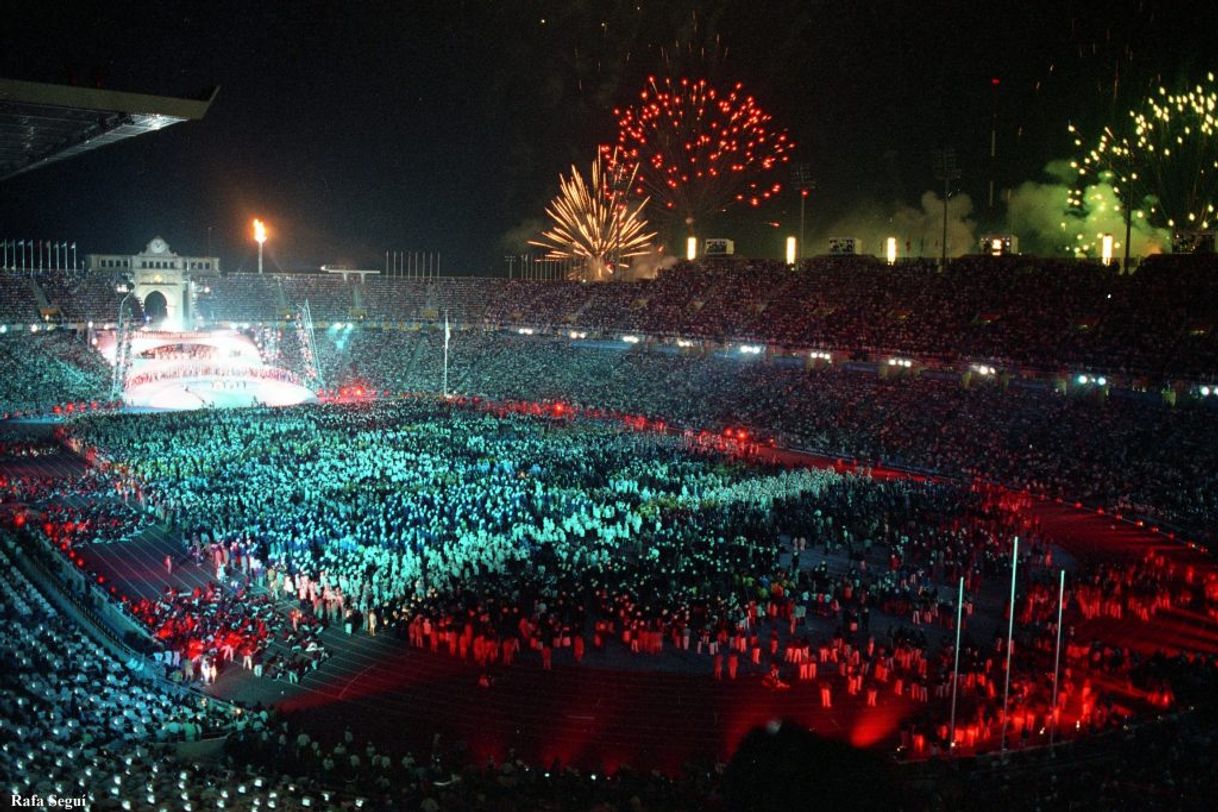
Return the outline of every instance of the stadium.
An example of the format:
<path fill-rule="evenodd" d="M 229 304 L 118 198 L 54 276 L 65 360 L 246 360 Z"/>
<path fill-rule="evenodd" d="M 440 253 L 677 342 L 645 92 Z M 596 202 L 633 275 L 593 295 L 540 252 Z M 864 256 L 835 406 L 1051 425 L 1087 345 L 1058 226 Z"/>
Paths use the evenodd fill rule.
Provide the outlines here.
<path fill-rule="evenodd" d="M 784 254 L 701 234 L 709 203 L 765 212 L 778 186 L 682 183 L 669 197 L 629 150 L 659 110 L 714 93 L 650 77 L 639 110 L 621 113 L 621 143 L 598 149 L 588 180 L 573 166 L 528 245 L 490 274 L 441 263 L 439 252 L 364 251 L 330 240 L 306 263 L 276 255 L 277 221 L 242 217 L 233 250 L 141 212 L 149 231 L 110 243 L 4 237 L 0 273 L 0 677 L 1 763 L 11 805 L 115 809 L 767 809 L 838 805 L 864 809 L 1209 809 L 1214 798 L 1218 683 L 1218 265 L 1208 221 L 1160 228 L 1171 239 L 1150 249 L 1130 207 L 1093 246 L 1020 253 L 1018 234 L 995 231 L 949 245 L 949 193 L 943 194 L 941 243 L 887 221 L 895 236 L 783 241 Z M 20 197 L 14 177 L 63 171 L 204 129 L 218 93 L 187 99 L 0 79 L 0 181 Z M 786 159 L 789 139 L 758 129 L 771 159 L 733 158 L 754 181 Z M 769 119 L 743 91 L 721 97 L 757 129 Z M 810 182 L 789 202 L 801 228 Z M 936 170 L 949 185 L 954 157 L 943 151 Z"/>

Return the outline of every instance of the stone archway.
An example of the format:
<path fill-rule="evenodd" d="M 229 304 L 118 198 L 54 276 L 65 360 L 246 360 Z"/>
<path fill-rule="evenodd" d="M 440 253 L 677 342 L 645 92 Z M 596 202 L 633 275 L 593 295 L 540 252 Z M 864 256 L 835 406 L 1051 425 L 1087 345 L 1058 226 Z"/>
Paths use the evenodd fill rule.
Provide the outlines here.
<path fill-rule="evenodd" d="M 164 294 L 158 290 L 154 290 L 145 297 L 143 304 L 143 309 L 146 316 L 151 323 L 157 324 L 164 320 L 168 314 L 168 303 Z"/>

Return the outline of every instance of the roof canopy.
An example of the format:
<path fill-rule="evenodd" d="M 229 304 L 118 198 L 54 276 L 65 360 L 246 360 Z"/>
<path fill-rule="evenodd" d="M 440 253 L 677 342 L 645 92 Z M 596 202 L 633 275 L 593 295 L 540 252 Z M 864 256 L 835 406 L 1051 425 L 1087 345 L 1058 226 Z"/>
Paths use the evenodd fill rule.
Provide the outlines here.
<path fill-rule="evenodd" d="M 0 180 L 101 147 L 185 121 L 202 119 L 219 90 L 215 87 L 202 99 L 187 99 L 5 79 L 0 79 Z"/>

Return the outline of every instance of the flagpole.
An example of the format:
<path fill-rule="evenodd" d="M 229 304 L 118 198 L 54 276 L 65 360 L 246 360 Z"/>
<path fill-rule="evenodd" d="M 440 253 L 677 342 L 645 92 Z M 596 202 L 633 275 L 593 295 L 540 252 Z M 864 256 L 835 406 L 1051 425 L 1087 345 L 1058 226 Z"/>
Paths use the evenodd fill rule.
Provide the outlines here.
<path fill-rule="evenodd" d="M 448 318 L 448 312 L 446 309 L 445 314 L 444 339 L 443 358 L 443 395 L 447 400 L 448 394 L 448 358 L 450 334 L 451 334 Z"/>
<path fill-rule="evenodd" d="M 1060 570 L 1059 593 L 1059 603 L 1057 621 L 1055 664 L 1053 684 L 1053 695 L 1051 713 L 1050 742 L 1050 755 L 1054 755 L 1055 737 L 1057 730 L 1060 662 L 1062 631 L 1062 624 L 1064 600 L 1065 570 L 1064 568 Z"/>
<path fill-rule="evenodd" d="M 1004 760 L 1006 756 L 1006 749 L 1007 731 L 1009 720 L 1009 699 L 1010 677 L 1013 642 L 1013 626 L 1015 611 L 1016 578 L 1018 555 L 1018 536 L 1013 538 L 1011 587 L 1009 609 L 1008 638 L 1006 657 L 1006 671 L 1005 675 L 1001 740 L 1001 753 Z"/>
<path fill-rule="evenodd" d="M 948 746 L 950 753 L 955 747 L 955 741 L 957 698 L 959 679 L 960 648 L 961 644 L 962 611 L 964 587 L 964 577 L 960 576 L 957 605 L 955 660 L 953 675 L 949 741 Z"/>

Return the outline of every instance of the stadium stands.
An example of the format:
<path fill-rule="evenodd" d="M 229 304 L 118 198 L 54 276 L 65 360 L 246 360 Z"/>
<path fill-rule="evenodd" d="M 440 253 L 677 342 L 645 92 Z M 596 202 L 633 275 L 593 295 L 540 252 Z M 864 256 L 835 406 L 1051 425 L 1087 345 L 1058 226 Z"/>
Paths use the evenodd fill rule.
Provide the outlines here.
<path fill-rule="evenodd" d="M 316 320 L 347 321 L 355 311 L 372 321 L 438 321 L 447 310 L 454 323 L 617 332 L 628 331 L 720 341 L 756 341 L 778 346 L 836 348 L 844 352 L 894 353 L 950 360 L 991 361 L 1003 366 L 1046 370 L 1093 369 L 1159 379 L 1216 375 L 1214 326 L 1218 323 L 1218 278 L 1212 258 L 1159 256 L 1146 259 L 1136 274 L 1122 275 L 1093 263 L 1014 257 L 979 257 L 954 260 L 944 272 L 929 262 L 911 261 L 891 266 L 868 258 L 811 259 L 795 271 L 778 262 L 752 261 L 704 266 L 684 262 L 651 281 L 590 285 L 574 282 L 457 278 L 429 281 L 372 277 L 362 284 L 319 275 L 232 275 L 219 280 L 202 311 L 214 320 L 251 321 L 268 319 L 309 299 Z"/>
<path fill-rule="evenodd" d="M 948 627 L 954 608 L 944 588 L 964 576 L 971 592 L 998 571 L 1012 535 L 1028 541 L 1017 602 L 1016 711 L 1011 719 L 1023 743 L 1040 736 L 1052 713 L 1045 659 L 1055 633 L 1052 557 L 1020 494 L 1005 494 L 975 481 L 990 480 L 1174 527 L 1185 537 L 1211 544 L 1218 510 L 1218 400 L 1192 396 L 1216 372 L 1217 276 L 1213 258 L 1153 257 L 1129 277 L 1092 264 L 1016 258 L 959 259 L 942 272 L 931 264 L 820 258 L 795 271 L 775 262 L 682 264 L 650 282 L 593 284 L 475 279 L 346 281 L 321 275 L 239 274 L 217 279 L 198 307 L 209 322 L 278 322 L 306 300 L 320 325 L 316 340 L 329 388 L 434 395 L 444 375 L 444 314 L 460 327 L 449 343 L 448 383 L 461 409 L 429 399 L 246 412 L 86 418 L 66 430 L 83 450 L 122 464 L 70 482 L 34 476 L 3 479 L 5 502 L 36 509 L 44 521 L 22 532 L 44 535 L 73 557 L 95 544 L 120 550 L 154 518 L 182 536 L 182 554 L 215 583 L 125 602 L 161 642 L 164 670 L 177 680 L 242 668 L 293 683 L 318 679 L 334 627 L 356 636 L 387 630 L 414 646 L 477 661 L 486 680 L 516 657 L 580 661 L 586 640 L 638 653 L 735 651 L 727 666 L 779 691 L 787 680 L 819 680 L 841 705 L 861 710 L 877 690 L 924 708 L 941 706 L 949 677 L 946 655 L 918 627 Z M 452 780 L 469 756 L 436 751 L 423 762 L 352 739 L 326 743 L 260 709 L 235 716 L 159 680 L 135 675 L 61 616 L 24 577 L 8 545 L 0 553 L 5 695 L 0 715 L 18 743 L 0 753 L 7 774 L 24 777 L 14 792 L 108 793 L 115 804 L 130 786 L 149 807 L 180 801 L 229 808 L 354 808 L 367 802 L 426 808 L 485 806 L 489 797 L 531 808 L 565 804 L 708 808 L 720 802 L 720 777 L 696 768 L 679 781 L 622 771 L 610 781 L 572 772 L 552 777 L 513 758 Z M 1030 755 L 1019 769 L 1057 782 L 1006 782 L 1014 809 L 1095 800 L 1118 805 L 1131 787 L 1172 777 L 1187 794 L 1212 789 L 1212 731 L 1186 707 L 1213 699 L 1213 656 L 1147 657 L 1071 635 L 1063 708 L 1089 731 L 1107 731 L 1054 764 Z M 1071 575 L 1070 625 L 1112 618 L 1143 624 L 1184 611 L 1218 618 L 1218 582 L 1153 555 L 1118 563 L 1080 561 Z M 0 413 L 101 399 L 109 369 L 81 334 L 42 329 L 0 336 Z M 780 445 L 947 475 L 950 481 L 917 487 L 832 473 L 738 466 L 689 448 L 741 450 L 772 437 Z M 119 301 L 107 282 L 57 273 L 0 279 L 4 319 L 29 319 L 40 290 L 67 320 L 113 320 Z M 995 739 L 995 661 L 1001 642 L 964 646 L 965 741 Z M 163 772 L 161 746 L 212 728 L 228 733 L 226 764 Z M 515 413 L 567 414 L 566 409 L 661 420 L 690 434 L 645 438 L 590 421 L 555 427 Z M 917 755 L 946 749 L 946 729 L 925 709 L 902 724 L 900 739 Z M 256 331 L 288 367 L 303 363 L 296 329 Z M 1158 725 L 1128 727 L 1129 705 L 1182 712 Z M 35 465 L 48 444 L 18 438 L 0 451 Z M 1121 375 L 1124 388 L 1069 383 L 1082 370 Z M 873 361 L 892 352 L 931 362 L 899 373 Z M 939 775 L 933 785 L 977 794 L 971 775 Z M 951 805 L 913 778 L 918 809 Z M 1153 754 L 1146 762 L 1096 770 L 1119 752 Z M 1004 376 L 965 375 L 969 360 L 1001 366 Z M 747 431 L 748 443 L 718 445 L 723 430 Z M 833 348 L 834 364 L 813 363 L 806 349 Z M 908 621 L 871 633 L 871 614 Z M 1146 799 L 1145 808 L 1171 808 L 1179 793 Z M 739 352 L 744 340 L 769 346 L 757 355 Z"/>
<path fill-rule="evenodd" d="M 14 273 L 0 272 L 0 324 L 31 324 L 41 320 L 38 304 L 28 277 Z"/>

